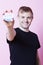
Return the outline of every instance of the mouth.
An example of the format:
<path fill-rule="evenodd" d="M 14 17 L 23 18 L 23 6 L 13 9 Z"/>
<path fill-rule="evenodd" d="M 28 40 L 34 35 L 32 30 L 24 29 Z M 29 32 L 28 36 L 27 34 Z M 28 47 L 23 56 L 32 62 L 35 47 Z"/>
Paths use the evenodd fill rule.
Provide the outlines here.
<path fill-rule="evenodd" d="M 22 23 L 28 25 L 30 23 L 26 22 L 24 22 Z"/>

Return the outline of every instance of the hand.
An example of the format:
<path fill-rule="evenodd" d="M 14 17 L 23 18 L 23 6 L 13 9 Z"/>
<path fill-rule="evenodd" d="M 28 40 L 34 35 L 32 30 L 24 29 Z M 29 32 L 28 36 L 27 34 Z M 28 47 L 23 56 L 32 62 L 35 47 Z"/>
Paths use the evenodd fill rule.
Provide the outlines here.
<path fill-rule="evenodd" d="M 3 20 L 5 24 L 8 28 L 11 27 L 13 27 L 14 23 L 14 17 L 12 15 L 13 11 L 11 9 L 10 11 L 6 11 L 3 13 L 4 19 Z M 9 14 L 10 12 L 10 16 Z M 7 14 L 7 15 L 6 16 L 6 14 Z M 9 21 L 9 19 L 10 19 L 10 20 Z"/>

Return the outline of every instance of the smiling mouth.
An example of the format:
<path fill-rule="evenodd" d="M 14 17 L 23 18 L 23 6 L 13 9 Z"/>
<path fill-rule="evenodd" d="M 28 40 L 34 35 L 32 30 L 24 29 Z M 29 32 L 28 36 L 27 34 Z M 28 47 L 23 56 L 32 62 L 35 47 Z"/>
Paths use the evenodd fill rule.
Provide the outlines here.
<path fill-rule="evenodd" d="M 24 21 L 24 23 L 30 23 L 28 21 Z"/>
<path fill-rule="evenodd" d="M 28 22 L 24 22 L 24 24 L 30 24 Z"/>

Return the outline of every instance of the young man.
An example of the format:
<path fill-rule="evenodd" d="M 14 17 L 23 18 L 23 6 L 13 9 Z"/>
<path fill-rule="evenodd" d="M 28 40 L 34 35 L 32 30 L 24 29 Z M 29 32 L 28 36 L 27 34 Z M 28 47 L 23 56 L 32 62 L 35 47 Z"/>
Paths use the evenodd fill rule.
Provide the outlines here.
<path fill-rule="evenodd" d="M 14 29 L 13 27 L 14 23 L 14 19 L 13 21 L 8 23 L 9 22 L 4 21 L 8 29 L 7 36 L 7 42 L 9 45 L 10 51 L 10 55 L 11 65 L 39 65 L 41 64 L 37 61 L 39 61 L 37 49 L 40 48 L 39 40 L 38 39 L 37 35 L 29 30 L 29 25 L 30 27 L 33 17 L 33 13 L 31 8 L 26 6 L 21 6 L 23 7 L 20 7 L 18 12 L 19 24 L 20 24 L 19 28 Z"/>

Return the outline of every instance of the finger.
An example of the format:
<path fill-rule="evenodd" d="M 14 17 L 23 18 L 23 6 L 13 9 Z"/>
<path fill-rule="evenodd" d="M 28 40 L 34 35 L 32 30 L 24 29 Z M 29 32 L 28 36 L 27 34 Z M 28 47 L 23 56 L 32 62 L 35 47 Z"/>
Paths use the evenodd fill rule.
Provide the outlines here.
<path fill-rule="evenodd" d="M 7 9 L 5 12 L 6 13 L 8 13 Z"/>
<path fill-rule="evenodd" d="M 5 15 L 5 11 L 1 14 L 4 15 Z"/>
<path fill-rule="evenodd" d="M 6 15 L 4 14 L 9 12 L 7 10 L 5 11 L 4 12 L 2 15 Z"/>
<path fill-rule="evenodd" d="M 3 19 L 4 22 L 9 23 L 8 21 L 4 20 Z"/>
<path fill-rule="evenodd" d="M 13 11 L 14 10 L 10 10 L 11 14 Z"/>

